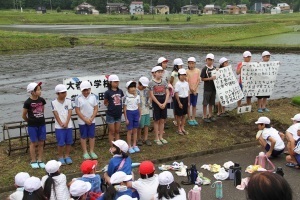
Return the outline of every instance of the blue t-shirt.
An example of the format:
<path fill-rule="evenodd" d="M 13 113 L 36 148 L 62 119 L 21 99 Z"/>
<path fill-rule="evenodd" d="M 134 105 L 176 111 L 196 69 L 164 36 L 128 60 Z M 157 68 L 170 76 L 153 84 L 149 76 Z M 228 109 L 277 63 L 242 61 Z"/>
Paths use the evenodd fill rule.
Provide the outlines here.
<path fill-rule="evenodd" d="M 114 200 L 118 199 L 120 196 L 127 195 L 131 197 L 132 197 L 132 190 L 130 189 L 125 190 L 127 191 L 121 192 L 117 192 L 114 198 Z M 103 195 L 96 199 L 99 200 L 104 200 L 105 192 Z"/>
<path fill-rule="evenodd" d="M 115 156 L 110 160 L 108 167 L 107 173 L 110 178 L 116 171 L 121 171 L 122 171 L 128 175 L 131 175 L 132 171 L 132 166 L 131 168 L 132 161 L 130 157 L 125 158 L 125 162 L 123 166 L 120 170 L 118 170 L 120 164 L 124 158 L 123 157 Z"/>
<path fill-rule="evenodd" d="M 113 90 L 107 90 L 104 94 L 104 99 L 106 99 L 108 100 L 108 104 L 106 114 L 113 117 L 117 118 L 121 118 L 122 112 L 122 98 L 124 95 L 123 91 L 120 89 L 119 89 L 115 91 Z"/>
<path fill-rule="evenodd" d="M 91 178 L 87 177 L 82 177 L 77 179 L 79 180 L 83 180 L 82 181 L 91 183 L 91 187 L 92 185 L 90 192 L 99 193 L 103 192 L 101 190 L 101 179 L 99 174 L 96 174 L 95 177 Z M 86 199 L 88 200 L 90 199 L 89 194 Z"/>

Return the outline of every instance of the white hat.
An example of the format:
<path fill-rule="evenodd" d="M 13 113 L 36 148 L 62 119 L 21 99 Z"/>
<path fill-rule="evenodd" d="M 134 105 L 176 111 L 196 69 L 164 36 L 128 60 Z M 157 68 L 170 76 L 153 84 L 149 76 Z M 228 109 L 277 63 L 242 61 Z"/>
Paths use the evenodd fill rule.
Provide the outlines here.
<path fill-rule="evenodd" d="M 162 71 L 163 71 L 163 68 L 160 66 L 156 66 L 152 68 L 151 72 Z"/>
<path fill-rule="evenodd" d="M 134 83 L 136 87 L 136 82 L 134 81 L 128 81 L 126 84 L 126 88 L 127 88 L 133 83 Z"/>
<path fill-rule="evenodd" d="M 26 179 L 30 178 L 30 175 L 26 172 L 19 172 L 15 177 L 15 185 L 20 186 L 18 187 L 23 187 L 24 185 L 24 183 Z"/>
<path fill-rule="evenodd" d="M 141 77 L 139 80 L 139 81 L 144 87 L 148 87 L 149 83 L 149 79 L 146 77 Z"/>
<path fill-rule="evenodd" d="M 70 189 L 70 194 L 74 197 L 80 197 L 90 190 L 92 186 L 90 182 L 86 182 L 81 180 L 76 180 L 71 184 Z"/>
<path fill-rule="evenodd" d="M 296 114 L 293 118 L 290 118 L 294 121 L 299 121 L 300 123 L 300 114 Z"/>
<path fill-rule="evenodd" d="M 45 168 L 46 172 L 50 174 L 54 173 L 58 171 L 62 163 L 58 161 L 54 160 L 51 160 L 47 162 L 45 166 Z"/>
<path fill-rule="evenodd" d="M 219 60 L 219 64 L 223 64 L 225 62 L 229 60 L 225 57 L 223 57 Z"/>
<path fill-rule="evenodd" d="M 123 195 L 118 198 L 116 199 L 119 200 L 137 200 L 137 198 L 133 198 L 127 195 Z"/>
<path fill-rule="evenodd" d="M 270 124 L 270 119 L 267 117 L 261 117 L 254 123 L 257 124 Z"/>
<path fill-rule="evenodd" d="M 189 57 L 188 60 L 188 62 L 196 62 L 196 61 L 195 57 Z"/>
<path fill-rule="evenodd" d="M 160 57 L 157 62 L 158 64 L 164 62 L 168 62 L 168 60 L 166 58 L 162 57 Z"/>
<path fill-rule="evenodd" d="M 120 81 L 118 76 L 114 74 L 113 74 L 108 77 L 108 81 Z"/>
<path fill-rule="evenodd" d="M 118 171 L 116 172 L 111 176 L 110 181 L 111 184 L 117 184 L 122 182 L 131 180 L 132 179 L 132 175 L 128 175 L 124 172 L 122 171 Z"/>
<path fill-rule="evenodd" d="M 160 173 L 158 177 L 159 183 L 161 185 L 168 185 L 174 182 L 174 178 L 171 172 L 167 171 L 163 171 L 165 172 Z"/>
<path fill-rule="evenodd" d="M 31 83 L 27 86 L 27 92 L 30 93 L 33 91 L 34 91 L 34 89 L 38 86 L 42 85 L 42 82 L 37 83 L 33 82 Z"/>
<path fill-rule="evenodd" d="M 30 193 L 31 193 L 37 190 L 42 187 L 41 182 L 42 181 L 38 178 L 33 176 L 25 180 L 24 185 L 24 190 L 25 190 Z"/>
<path fill-rule="evenodd" d="M 91 87 L 91 85 L 89 81 L 82 81 L 82 83 L 80 85 L 80 90 L 82 91 L 86 89 L 90 89 Z"/>
<path fill-rule="evenodd" d="M 115 140 L 117 141 L 112 141 L 112 143 L 116 146 L 120 148 L 120 150 L 124 152 L 124 153 L 128 153 L 127 152 L 129 148 L 128 143 L 123 140 Z"/>
<path fill-rule="evenodd" d="M 211 53 L 210 53 L 206 55 L 206 59 L 212 59 L 213 60 L 214 59 L 214 55 Z"/>
<path fill-rule="evenodd" d="M 246 57 L 251 57 L 252 55 L 250 51 L 245 51 L 243 54 L 244 59 Z"/>
<path fill-rule="evenodd" d="M 178 74 L 182 74 L 180 75 L 186 74 L 186 70 L 182 68 L 178 70 Z"/>
<path fill-rule="evenodd" d="M 67 90 L 66 86 L 62 84 L 58 84 L 55 88 L 55 92 L 58 93 L 62 92 L 66 92 Z"/>
<path fill-rule="evenodd" d="M 184 65 L 184 64 L 181 58 L 176 58 L 175 60 L 174 58 L 173 64 L 176 65 Z"/>
<path fill-rule="evenodd" d="M 262 57 L 266 56 L 270 56 L 271 55 L 269 51 L 265 51 L 262 53 Z"/>

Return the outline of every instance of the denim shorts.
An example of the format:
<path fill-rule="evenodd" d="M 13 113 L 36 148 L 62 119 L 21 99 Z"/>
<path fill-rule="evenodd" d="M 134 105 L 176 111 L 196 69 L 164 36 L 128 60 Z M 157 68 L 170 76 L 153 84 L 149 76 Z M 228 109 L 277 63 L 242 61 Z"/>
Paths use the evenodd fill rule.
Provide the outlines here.
<path fill-rule="evenodd" d="M 46 139 L 46 125 L 41 125 L 43 126 L 28 126 L 28 132 L 31 143 L 32 142 L 45 141 Z"/>
<path fill-rule="evenodd" d="M 69 128 L 65 129 L 55 129 L 56 138 L 57 140 L 58 146 L 62 146 L 69 145 L 73 144 L 72 129 L 73 128 Z"/>
<path fill-rule="evenodd" d="M 118 123 L 119 122 L 120 124 L 121 120 L 121 117 L 115 117 L 108 115 L 106 115 L 106 122 L 107 124 L 111 124 Z"/>
<path fill-rule="evenodd" d="M 95 123 L 90 124 L 92 125 L 83 124 L 85 125 L 79 125 L 80 132 L 81 136 L 81 139 L 92 138 L 96 137 L 95 136 Z"/>

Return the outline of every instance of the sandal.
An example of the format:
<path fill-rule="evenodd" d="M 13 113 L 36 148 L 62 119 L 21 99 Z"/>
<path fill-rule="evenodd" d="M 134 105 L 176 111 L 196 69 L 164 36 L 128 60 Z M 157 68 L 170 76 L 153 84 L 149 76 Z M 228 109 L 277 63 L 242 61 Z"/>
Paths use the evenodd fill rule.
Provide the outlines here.
<path fill-rule="evenodd" d="M 167 144 L 168 142 L 168 141 L 162 138 L 160 141 L 163 143 L 161 144 Z"/>
<path fill-rule="evenodd" d="M 86 160 L 87 160 L 91 159 L 90 155 L 88 153 L 84 153 L 86 154 L 83 154 L 83 158 Z"/>
<path fill-rule="evenodd" d="M 69 157 L 65 157 L 65 163 L 68 165 L 73 163 L 72 159 Z"/>
<path fill-rule="evenodd" d="M 150 140 L 145 140 L 144 142 L 147 146 L 151 146 L 152 144 Z"/>
<path fill-rule="evenodd" d="M 299 169 L 299 165 L 294 163 L 286 163 L 286 166 L 289 167 L 297 169 Z"/>
<path fill-rule="evenodd" d="M 188 135 L 189 134 L 188 131 L 184 130 L 182 130 L 183 134 Z"/>
<path fill-rule="evenodd" d="M 94 152 L 90 152 L 90 155 L 91 159 L 95 160 L 99 158 L 98 157 Z"/>
<path fill-rule="evenodd" d="M 184 133 L 180 131 L 176 131 L 176 133 L 180 135 L 184 135 Z"/>
<path fill-rule="evenodd" d="M 63 158 L 59 158 L 58 161 L 61 162 L 61 165 L 66 165 L 65 159 Z"/>
<path fill-rule="evenodd" d="M 45 163 L 41 161 L 38 161 L 37 163 L 39 166 L 39 168 L 44 169 L 45 167 Z"/>
<path fill-rule="evenodd" d="M 38 169 L 39 167 L 38 163 L 36 162 L 30 162 L 30 166 L 34 169 Z"/>
<path fill-rule="evenodd" d="M 158 145 L 163 145 L 163 143 L 159 140 L 154 140 L 154 142 Z"/>

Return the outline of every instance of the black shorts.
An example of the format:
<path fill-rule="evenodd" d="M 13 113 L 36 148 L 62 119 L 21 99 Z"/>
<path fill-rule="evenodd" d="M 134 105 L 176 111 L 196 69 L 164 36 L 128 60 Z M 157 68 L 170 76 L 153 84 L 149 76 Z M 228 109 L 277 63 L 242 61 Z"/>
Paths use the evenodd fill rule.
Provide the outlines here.
<path fill-rule="evenodd" d="M 266 98 L 270 98 L 270 96 L 256 96 L 258 100 L 259 99 Z"/>
<path fill-rule="evenodd" d="M 174 103 L 175 109 L 175 115 L 179 116 L 183 116 L 187 114 L 188 108 L 188 97 L 184 98 L 179 98 L 180 101 L 183 106 L 182 110 L 181 108 L 180 108 L 178 103 L 176 99 Z"/>
<path fill-rule="evenodd" d="M 153 120 L 156 121 L 157 121 L 161 119 L 166 119 L 167 117 L 167 107 L 166 107 L 163 109 L 162 109 L 153 101 L 152 100 L 153 114 Z M 156 99 L 162 104 L 165 102 L 166 96 L 164 95 L 155 95 Z"/>
<path fill-rule="evenodd" d="M 215 105 L 216 91 L 204 91 L 203 98 L 203 106 L 211 105 Z"/>

